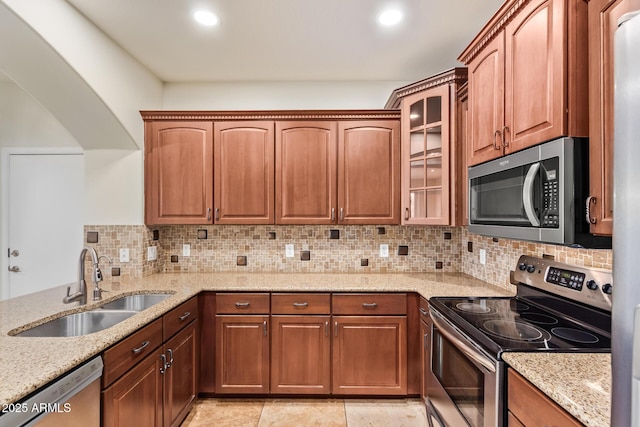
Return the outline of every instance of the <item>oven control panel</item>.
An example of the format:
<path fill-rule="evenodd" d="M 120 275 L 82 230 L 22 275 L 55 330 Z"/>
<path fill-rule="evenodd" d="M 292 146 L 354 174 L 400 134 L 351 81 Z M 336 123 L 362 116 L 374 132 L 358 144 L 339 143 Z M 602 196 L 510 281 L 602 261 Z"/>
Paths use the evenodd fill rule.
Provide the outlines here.
<path fill-rule="evenodd" d="M 527 285 L 536 288 L 602 309 L 611 311 L 613 287 L 612 274 L 610 270 L 571 265 L 554 261 L 554 260 L 523 255 L 519 259 L 516 268 L 512 273 L 512 283 Z"/>
<path fill-rule="evenodd" d="M 573 289 L 580 291 L 582 290 L 584 282 L 585 282 L 586 274 L 574 271 L 562 269 L 556 267 L 550 266 L 547 271 L 546 281 L 554 284 Z"/>

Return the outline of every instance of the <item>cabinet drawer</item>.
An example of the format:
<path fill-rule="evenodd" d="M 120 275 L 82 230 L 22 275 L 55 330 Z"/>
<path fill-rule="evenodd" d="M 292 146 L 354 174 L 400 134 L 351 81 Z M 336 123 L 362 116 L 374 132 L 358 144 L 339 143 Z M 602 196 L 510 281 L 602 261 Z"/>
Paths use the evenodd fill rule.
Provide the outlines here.
<path fill-rule="evenodd" d="M 103 356 L 104 368 L 102 380 L 102 387 L 105 388 L 162 344 L 163 338 L 162 332 L 163 330 L 162 319 L 158 319 L 129 336 L 104 352 Z"/>
<path fill-rule="evenodd" d="M 271 299 L 271 314 L 331 314 L 331 298 L 329 294 L 289 293 L 282 293 L 280 294 L 272 294 Z"/>
<path fill-rule="evenodd" d="M 425 298 L 421 297 L 420 300 L 419 305 L 420 319 L 426 322 L 430 321 L 429 314 L 429 306 L 428 302 Z"/>
<path fill-rule="evenodd" d="M 185 326 L 198 317 L 198 304 L 197 297 L 194 297 L 168 312 L 163 317 L 163 340 L 166 340 L 172 336 Z"/>
<path fill-rule="evenodd" d="M 270 301 L 268 293 L 218 293 L 216 296 L 216 314 L 269 314 L 270 308 Z"/>
<path fill-rule="evenodd" d="M 335 294 L 332 296 L 333 314 L 340 315 L 406 315 L 407 299 L 406 294 L 372 293 L 364 293 L 362 294 Z"/>
<path fill-rule="evenodd" d="M 507 384 L 508 394 L 508 410 L 514 416 L 524 425 L 529 426 L 539 425 L 568 426 L 582 426 L 582 424 L 528 381 L 511 369 L 509 367 Z"/>

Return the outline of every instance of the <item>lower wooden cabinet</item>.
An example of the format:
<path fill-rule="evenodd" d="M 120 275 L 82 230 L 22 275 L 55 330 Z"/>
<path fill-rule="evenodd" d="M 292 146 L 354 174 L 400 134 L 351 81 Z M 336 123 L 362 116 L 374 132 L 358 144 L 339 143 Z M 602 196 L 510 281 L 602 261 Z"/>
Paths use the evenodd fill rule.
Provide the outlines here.
<path fill-rule="evenodd" d="M 265 394 L 269 392 L 269 315 L 216 315 L 216 357 L 215 361 L 216 393 L 223 394 L 244 394 L 248 393 Z"/>
<path fill-rule="evenodd" d="M 407 395 L 407 347 L 406 316 L 334 316 L 333 359 L 333 394 L 394 395 Z"/>
<path fill-rule="evenodd" d="M 196 396 L 196 388 L 197 382 L 196 378 L 198 349 L 197 323 L 193 322 L 164 344 L 165 355 L 168 359 L 164 374 L 164 426 L 178 426 L 187 415 Z"/>
<path fill-rule="evenodd" d="M 584 425 L 576 419 L 515 371 L 509 367 L 507 380 L 508 398 L 508 427 L 545 426 L 580 427 Z"/>
<path fill-rule="evenodd" d="M 163 420 L 163 400 L 162 396 L 163 386 L 163 377 L 162 373 L 163 365 L 161 360 L 162 348 L 157 349 L 105 390 L 102 394 L 102 426 L 107 427 L 125 426 L 146 427 L 162 426 Z"/>
<path fill-rule="evenodd" d="M 331 354 L 330 349 L 331 339 L 329 331 L 330 316 L 310 316 L 272 316 L 271 347 L 271 393 L 294 394 L 329 394 L 331 390 Z"/>
<path fill-rule="evenodd" d="M 180 425 L 190 410 L 197 392 L 199 357 L 198 307 L 196 298 L 192 298 L 112 347 L 103 354 L 104 367 L 102 401 L 102 425 L 106 427 L 171 427 Z M 163 331 L 168 340 L 162 342 Z M 179 324 L 180 320 L 185 321 L 184 325 Z"/>

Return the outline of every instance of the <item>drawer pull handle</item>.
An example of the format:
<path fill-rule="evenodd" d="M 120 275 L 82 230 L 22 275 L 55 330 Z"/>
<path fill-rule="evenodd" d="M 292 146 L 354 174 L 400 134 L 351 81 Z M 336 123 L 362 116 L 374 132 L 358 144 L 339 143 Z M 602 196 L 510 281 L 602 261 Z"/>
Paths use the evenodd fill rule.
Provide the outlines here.
<path fill-rule="evenodd" d="M 294 302 L 293 305 L 295 307 L 307 307 L 308 305 L 308 303 L 307 302 L 297 303 L 299 302 Z"/>
<path fill-rule="evenodd" d="M 334 322 L 334 336 L 337 337 L 338 335 L 338 322 L 336 322 L 338 321 Z"/>
<path fill-rule="evenodd" d="M 235 305 L 236 307 L 241 308 L 245 308 L 250 306 L 250 303 L 248 302 L 236 302 Z"/>
<path fill-rule="evenodd" d="M 179 320 L 182 321 L 183 321 L 191 315 L 191 313 L 187 311 L 188 312 L 186 312 L 181 316 L 179 316 Z"/>
<path fill-rule="evenodd" d="M 420 313 L 423 315 L 428 316 L 429 314 L 427 310 L 421 307 L 422 308 L 419 308 Z"/>
<path fill-rule="evenodd" d="M 375 308 L 377 307 L 377 303 L 362 303 L 362 306 L 365 308 Z"/>
<path fill-rule="evenodd" d="M 325 324 L 325 336 L 327 337 L 329 336 L 328 329 L 328 321 L 326 321 Z"/>
<path fill-rule="evenodd" d="M 264 336 L 267 336 L 268 332 L 267 323 L 267 321 L 263 321 L 263 332 Z"/>
<path fill-rule="evenodd" d="M 145 348 L 149 346 L 150 342 L 150 341 L 146 340 L 148 341 L 144 341 L 140 347 L 136 348 L 135 348 L 131 351 L 135 354 L 138 354 L 142 352 Z"/>

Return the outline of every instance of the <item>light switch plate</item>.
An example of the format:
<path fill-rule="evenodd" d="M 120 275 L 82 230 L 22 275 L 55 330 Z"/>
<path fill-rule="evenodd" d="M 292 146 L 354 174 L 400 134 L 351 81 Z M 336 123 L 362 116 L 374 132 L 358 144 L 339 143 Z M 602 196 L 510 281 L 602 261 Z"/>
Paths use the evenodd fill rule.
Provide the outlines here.
<path fill-rule="evenodd" d="M 120 248 L 119 251 L 119 261 L 122 263 L 127 263 L 130 261 L 129 250 L 128 248 Z"/>
<path fill-rule="evenodd" d="M 482 249 L 480 249 L 479 252 L 479 261 L 481 265 L 485 265 L 486 263 L 486 250 Z"/>
<path fill-rule="evenodd" d="M 384 258 L 388 258 L 389 256 L 389 245 L 387 244 L 380 244 L 380 254 L 379 252 L 380 257 Z"/>
<path fill-rule="evenodd" d="M 183 248 L 182 253 L 184 257 L 186 257 L 190 256 L 190 245 L 188 244 L 183 244 Z"/>
<path fill-rule="evenodd" d="M 285 256 L 288 258 L 293 258 L 294 256 L 294 245 L 292 244 L 286 244 L 285 247 Z"/>
<path fill-rule="evenodd" d="M 149 248 L 148 246 L 147 260 L 149 261 L 153 261 L 157 259 L 157 251 L 156 246 L 150 246 Z"/>

